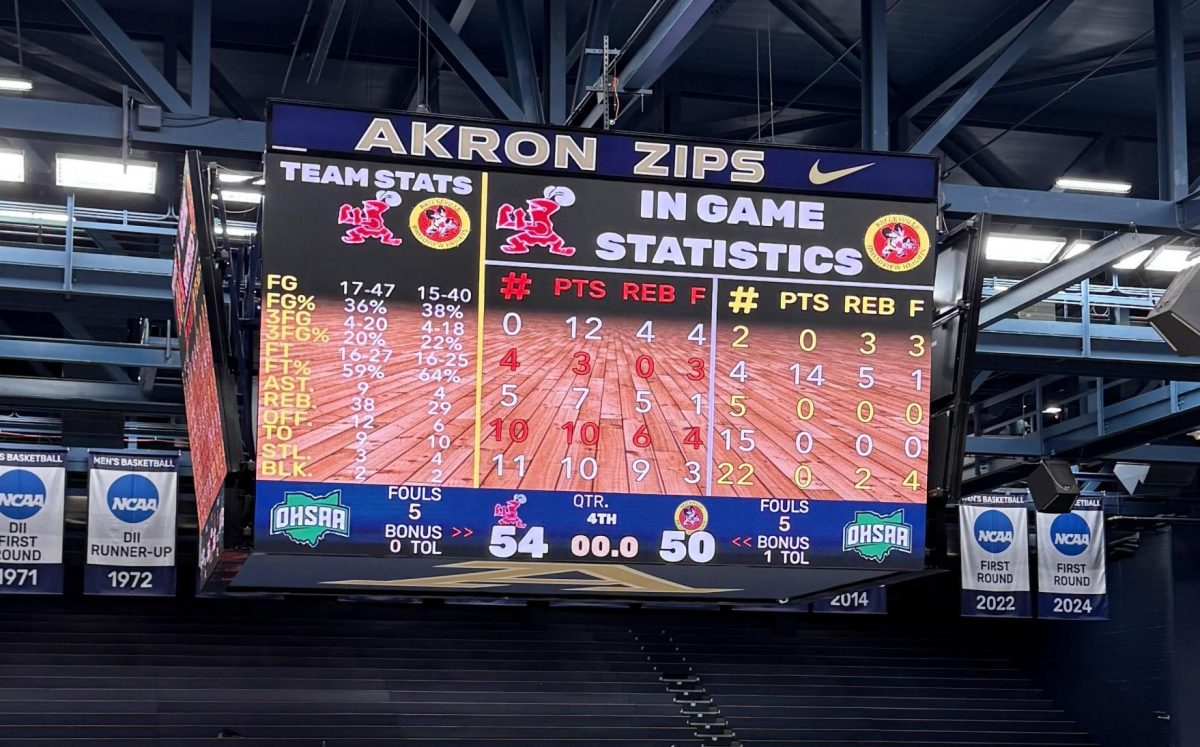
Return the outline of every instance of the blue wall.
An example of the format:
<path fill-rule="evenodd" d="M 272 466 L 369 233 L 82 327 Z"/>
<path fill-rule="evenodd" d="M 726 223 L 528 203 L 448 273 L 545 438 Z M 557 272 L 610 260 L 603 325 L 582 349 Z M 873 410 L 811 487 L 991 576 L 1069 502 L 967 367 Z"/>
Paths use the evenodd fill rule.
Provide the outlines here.
<path fill-rule="evenodd" d="M 1164 529 L 1143 532 L 1135 556 L 1107 563 L 1111 620 L 1102 622 L 1034 621 L 1008 629 L 1014 646 L 1020 649 L 1028 670 L 1055 700 L 1103 747 L 1167 747 L 1175 745 L 1200 745 L 1200 741 L 1172 741 L 1172 727 L 1179 725 L 1162 717 L 1172 711 L 1173 638 L 1172 533 Z M 1198 691 L 1194 688 L 1175 692 L 1183 698 L 1191 696 L 1193 713 L 1197 707 Z"/>
<path fill-rule="evenodd" d="M 1173 550 L 1173 611 L 1175 642 L 1172 653 L 1172 724 L 1175 735 L 1174 745 L 1181 747 L 1200 745 L 1200 526 L 1192 524 L 1179 524 L 1172 529 Z"/>

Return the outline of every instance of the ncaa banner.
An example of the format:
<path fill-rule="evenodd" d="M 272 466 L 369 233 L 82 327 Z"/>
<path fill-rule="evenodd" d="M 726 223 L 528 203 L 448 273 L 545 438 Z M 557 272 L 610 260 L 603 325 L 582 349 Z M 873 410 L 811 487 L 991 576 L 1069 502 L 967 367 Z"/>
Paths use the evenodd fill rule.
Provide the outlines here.
<path fill-rule="evenodd" d="M 21 450 L 0 447 L 0 593 L 57 594 L 63 591 L 63 546 L 65 493 L 65 450 Z"/>
<path fill-rule="evenodd" d="M 878 586 L 865 589 L 844 592 L 833 596 L 815 600 L 812 605 L 812 612 L 817 613 L 850 614 L 887 614 L 887 592 L 885 586 Z"/>
<path fill-rule="evenodd" d="M 176 582 L 175 555 L 177 498 L 177 456 L 170 454 L 158 455 L 94 452 L 90 455 L 87 553 L 84 591 L 91 594 L 144 595 L 174 595 Z"/>
<path fill-rule="evenodd" d="M 1025 494 L 983 494 L 961 497 L 959 512 L 961 573 L 962 577 L 961 614 L 965 616 L 1022 618 L 1031 616 L 1031 603 L 1028 534 L 1028 513 Z"/>
<path fill-rule="evenodd" d="M 1038 586 L 1038 617 L 1047 619 L 1108 620 L 1106 583 L 1104 515 L 1102 498 L 1078 498 L 1073 512 L 1062 514 L 1037 514 Z"/>

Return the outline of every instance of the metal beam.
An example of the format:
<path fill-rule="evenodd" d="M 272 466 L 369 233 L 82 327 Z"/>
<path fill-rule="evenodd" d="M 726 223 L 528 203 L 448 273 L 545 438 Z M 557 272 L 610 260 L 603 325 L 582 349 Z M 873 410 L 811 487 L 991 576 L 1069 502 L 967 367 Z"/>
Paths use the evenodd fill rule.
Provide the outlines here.
<path fill-rule="evenodd" d="M 1181 236 L 1175 203 L 1166 201 L 1018 189 L 1002 189 L 965 185 L 942 184 L 942 192 L 947 212 L 953 215 L 973 215 L 977 213 L 988 213 L 998 217 L 1047 224 L 1104 226 L 1125 230 L 1132 225 L 1151 232 Z"/>
<path fill-rule="evenodd" d="M 670 66 L 731 4 L 732 0 L 675 0 L 674 5 L 663 15 L 662 19 L 635 50 L 623 49 L 618 58 L 620 69 L 618 74 L 619 90 L 633 90 L 645 88 L 654 83 Z M 585 102 L 572 113 L 569 122 L 587 127 L 595 125 L 603 115 L 604 105 L 596 102 L 589 110 Z"/>
<path fill-rule="evenodd" d="M 1003 319 L 980 331 L 974 352 L 973 365 L 1001 371 L 1029 374 L 1064 375 L 1140 379 L 1169 379 L 1179 381 L 1200 381 L 1200 360 L 1176 354 L 1153 328 L 1141 326 L 1008 318 Z"/>
<path fill-rule="evenodd" d="M 94 342 L 94 338 L 73 313 L 54 312 L 54 316 L 63 327 L 64 331 L 75 340 Z M 102 363 L 102 368 L 111 381 L 126 382 L 131 381 L 130 377 L 121 369 L 120 364 Z"/>
<path fill-rule="evenodd" d="M 105 52 L 96 50 L 94 46 L 88 43 L 90 36 L 86 34 L 72 34 L 61 32 L 31 29 L 25 33 L 27 39 L 52 52 L 68 59 L 100 78 L 107 79 L 119 93 L 121 85 L 135 86 L 134 80 Z"/>
<path fill-rule="evenodd" d="M 206 116 L 210 113 L 211 48 L 212 0 L 193 0 L 192 10 L 191 63 L 191 111 L 195 114 Z"/>
<path fill-rule="evenodd" d="M 456 33 L 460 33 L 476 4 L 476 0 L 460 0 L 449 22 L 450 28 Z M 413 112 L 422 102 L 422 94 L 425 83 L 418 78 L 414 78 L 411 88 L 412 92 L 407 98 L 408 103 L 406 109 Z M 430 68 L 426 73 L 431 91 L 438 81 L 443 63 L 441 56 L 435 54 L 430 62 Z"/>
<path fill-rule="evenodd" d="M 146 367 L 178 369 L 180 365 L 178 351 L 174 351 L 168 356 L 163 348 L 137 344 L 43 338 L 0 336 L 0 359 L 33 360 L 48 362 L 103 365 L 134 368 Z"/>
<path fill-rule="evenodd" d="M 888 120 L 888 95 L 887 24 L 885 0 L 861 0 L 861 14 L 863 34 L 863 75 L 861 83 L 862 109 L 862 145 L 864 149 L 884 151 L 889 149 Z"/>
<path fill-rule="evenodd" d="M 544 92 L 544 109 L 547 121 L 552 124 L 562 124 L 566 118 L 567 106 L 566 73 L 568 65 L 566 45 L 566 8 L 564 4 L 555 0 L 544 0 L 543 4 L 545 28 L 544 32 L 542 85 Z"/>
<path fill-rule="evenodd" d="M 515 121 L 526 121 L 526 116 L 523 110 L 470 49 L 439 12 L 429 4 L 420 0 L 394 0 L 397 6 L 416 27 L 426 26 L 430 34 L 431 42 L 438 53 L 459 76 L 462 81 L 491 113 L 499 117 Z"/>
<path fill-rule="evenodd" d="M 950 133 L 940 145 L 941 150 L 982 186 L 989 187 L 1016 187 L 1025 184 L 1024 180 L 1013 171 L 1001 160 L 986 150 L 978 150 L 980 145 L 972 135 L 961 128 Z"/>
<path fill-rule="evenodd" d="M 1090 412 L 1064 422 L 1046 428 L 1044 434 L 1047 446 L 1053 454 L 1067 458 L 1095 458 L 1133 448 L 1152 441 L 1180 434 L 1196 428 L 1200 423 L 1200 383 L 1189 382 L 1169 384 L 1105 406 L 1102 423 L 1098 412 Z"/>
<path fill-rule="evenodd" d="M 602 64 L 601 55 L 587 53 L 586 49 L 600 47 L 604 37 L 608 32 L 613 4 L 613 0 L 591 0 L 589 7 L 580 60 L 572 103 L 573 107 L 579 105 L 589 94 L 587 87 L 598 82 Z"/>
<path fill-rule="evenodd" d="M 84 75 L 60 66 L 33 50 L 25 49 L 21 55 L 16 46 L 0 39 L 0 56 L 13 62 L 21 59 L 25 67 L 80 92 L 112 105 L 120 105 L 122 96 L 119 91 L 105 86 L 94 77 Z"/>
<path fill-rule="evenodd" d="M 4 290 L 0 303 L 6 306 L 16 293 L 47 293 L 61 294 L 68 284 L 73 295 L 112 297 L 170 304 L 173 299 L 170 283 L 173 264 L 171 260 L 80 252 L 69 255 L 64 249 L 38 249 L 4 244 L 0 249 L 0 289 Z M 72 274 L 71 283 L 66 283 L 66 274 L 69 270 Z"/>
<path fill-rule="evenodd" d="M 1015 0 L 1002 13 L 944 61 L 924 78 L 935 82 L 924 94 L 907 106 L 904 117 L 914 117 L 1010 44 L 1020 31 L 1033 19 L 1035 11 L 1043 4 L 1044 0 Z"/>
<path fill-rule="evenodd" d="M 311 83 L 317 83 L 323 71 L 334 36 L 345 6 L 345 0 L 331 0 L 330 7 L 325 19 L 306 82 Z"/>
<path fill-rule="evenodd" d="M 32 99 L 7 98 L 0 108 L 0 132 L 21 137 L 43 138 L 50 136 L 119 143 L 122 139 L 122 113 L 119 107 L 69 103 Z M 265 128 L 262 122 L 215 118 L 210 121 L 189 122 L 178 126 L 166 126 L 159 130 L 133 130 L 130 139 L 141 147 L 168 150 L 197 149 L 225 152 L 237 151 L 261 154 L 265 146 Z"/>
<path fill-rule="evenodd" d="M 534 122 L 544 122 L 542 111 L 533 47 L 524 0 L 498 0 L 501 42 L 504 50 L 511 91 L 521 103 L 525 121 Z"/>
<path fill-rule="evenodd" d="M 1156 59 L 1158 142 L 1157 152 L 1159 199 L 1178 201 L 1188 194 L 1189 183 L 1188 168 L 1187 115 L 1183 42 L 1182 0 L 1154 0 Z"/>
<path fill-rule="evenodd" d="M 1116 262 L 1137 251 L 1162 241 L 1163 237 L 1154 234 L 1123 233 L 1110 236 L 1095 243 L 1086 251 L 1073 257 L 1056 262 L 1048 266 L 1009 288 L 1003 293 L 989 297 L 980 305 L 979 326 L 984 328 L 1023 309 L 1064 288 L 1110 267 Z"/>
<path fill-rule="evenodd" d="M 983 70 L 979 75 L 947 109 L 937 118 L 933 124 L 908 150 L 913 153 L 930 153 L 944 138 L 1009 70 L 1042 35 L 1070 4 L 1072 0 L 1049 0 L 1038 14 Z"/>
<path fill-rule="evenodd" d="M 101 44 L 144 93 L 170 112 L 179 114 L 188 113 L 190 109 L 174 86 L 169 83 L 161 72 L 153 66 L 147 57 L 99 4 L 97 0 L 63 0 L 68 7 Z"/>
<path fill-rule="evenodd" d="M 1111 53 L 1080 59 L 1068 63 L 1036 68 L 1011 75 L 992 88 L 988 95 L 995 96 L 1018 92 L 1028 92 L 1044 88 L 1069 85 L 1085 75 L 1090 75 L 1089 82 L 1152 69 L 1156 66 L 1155 49 L 1134 49 L 1096 70 L 1111 57 Z M 1186 62 L 1200 60 L 1200 41 L 1189 41 L 1184 44 L 1184 58 Z M 949 91 L 932 104 L 947 105 L 960 91 Z"/>
<path fill-rule="evenodd" d="M 860 81 L 863 77 L 862 64 L 856 55 L 852 53 L 847 54 L 847 50 L 852 44 L 838 33 L 834 24 L 809 3 L 805 0 L 770 0 L 773 6 L 812 39 L 815 43 L 848 72 Z"/>
<path fill-rule="evenodd" d="M 91 410 L 119 411 L 129 413 L 180 414 L 184 411 L 182 402 L 151 401 L 144 396 L 138 384 L 113 383 L 71 379 L 48 379 L 37 377 L 0 376 L 0 405 L 19 409 L 52 410 L 76 409 Z"/>

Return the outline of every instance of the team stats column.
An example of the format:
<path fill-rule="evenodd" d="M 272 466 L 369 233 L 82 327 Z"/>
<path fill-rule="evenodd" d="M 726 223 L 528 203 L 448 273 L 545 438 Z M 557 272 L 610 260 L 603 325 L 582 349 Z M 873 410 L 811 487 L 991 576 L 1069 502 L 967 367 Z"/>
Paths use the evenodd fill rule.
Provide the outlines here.
<path fill-rule="evenodd" d="M 260 352 L 258 478 L 357 484 L 395 484 L 470 485 L 474 432 L 479 236 L 472 224 L 472 212 L 478 212 L 480 176 L 400 169 L 372 170 L 328 162 L 299 161 L 273 156 L 267 165 L 283 177 L 271 197 L 311 205 L 309 216 L 282 218 L 268 210 L 263 233 L 271 248 L 266 258 Z"/>

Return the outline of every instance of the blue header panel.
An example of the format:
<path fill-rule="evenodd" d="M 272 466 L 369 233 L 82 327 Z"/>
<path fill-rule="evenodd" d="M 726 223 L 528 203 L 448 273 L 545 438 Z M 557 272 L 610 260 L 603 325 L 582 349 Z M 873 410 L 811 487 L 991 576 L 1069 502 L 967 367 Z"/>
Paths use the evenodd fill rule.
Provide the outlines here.
<path fill-rule="evenodd" d="M 641 135 L 531 126 L 490 121 L 365 111 L 283 102 L 269 102 L 267 148 L 296 152 L 314 152 L 380 158 L 442 160 L 448 166 L 458 164 L 638 180 L 655 179 L 695 185 L 708 184 L 802 192 L 808 194 L 840 194 L 932 202 L 937 196 L 937 159 L 932 157 L 794 147 L 767 146 L 757 143 L 697 141 Z"/>

